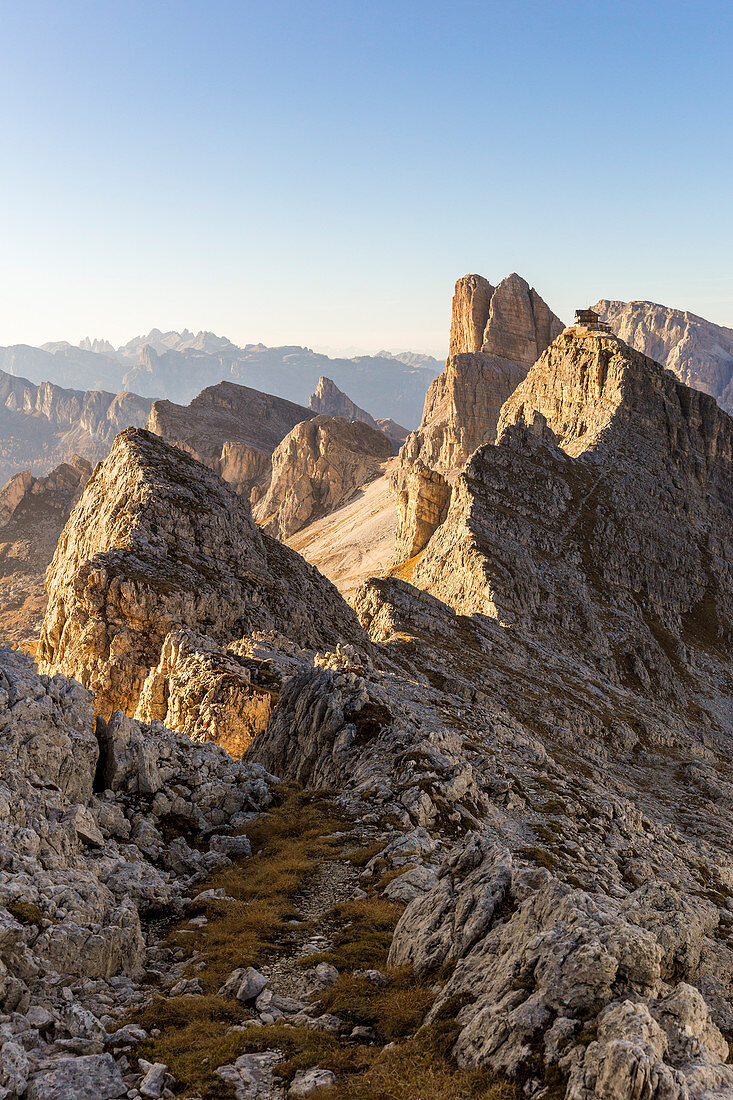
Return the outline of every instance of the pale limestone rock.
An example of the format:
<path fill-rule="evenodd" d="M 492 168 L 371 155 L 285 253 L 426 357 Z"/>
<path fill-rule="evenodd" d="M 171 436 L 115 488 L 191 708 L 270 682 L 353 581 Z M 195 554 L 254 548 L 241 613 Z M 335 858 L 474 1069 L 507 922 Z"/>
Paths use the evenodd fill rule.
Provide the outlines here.
<path fill-rule="evenodd" d="M 76 1100 L 116 1100 L 127 1095 L 127 1087 L 115 1062 L 109 1053 L 72 1058 L 59 1062 L 58 1066 L 35 1077 L 30 1082 L 26 1096 L 28 1100 L 68 1100 L 72 1097 Z"/>
<path fill-rule="evenodd" d="M 322 1089 L 332 1088 L 336 1083 L 336 1076 L 332 1071 L 318 1067 L 313 1067 L 305 1070 L 298 1070 L 295 1075 L 288 1091 L 288 1096 L 297 1097 L 306 1097 Z"/>
<path fill-rule="evenodd" d="M 161 721 L 167 727 L 185 733 L 194 740 L 214 741 L 238 759 L 257 733 L 265 728 L 272 708 L 272 689 L 253 683 L 254 662 L 248 662 L 232 651 L 190 631 L 180 629 L 170 633 L 163 642 L 157 667 L 150 671 L 143 685 L 135 715 L 144 722 Z"/>
<path fill-rule="evenodd" d="M 461 278 L 456 282 L 452 306 L 452 314 L 449 347 L 449 358 L 458 354 L 480 352 L 489 315 L 490 303 L 495 289 L 482 275 L 470 274 Z"/>
<path fill-rule="evenodd" d="M 370 414 L 358 406 L 329 378 L 321 376 L 314 392 L 309 399 L 309 408 L 316 415 L 323 414 L 333 417 L 338 417 L 351 421 L 358 421 L 376 429 L 378 424 Z"/>
<path fill-rule="evenodd" d="M 723 409 L 733 415 L 733 329 L 717 325 L 687 311 L 674 309 L 650 302 L 636 301 L 631 302 L 600 300 L 593 308 L 611 327 L 614 333 L 635 349 L 654 359 L 673 372 L 685 384 L 714 396 Z"/>
<path fill-rule="evenodd" d="M 296 426 L 275 449 L 272 459 L 272 477 L 267 493 L 256 506 L 254 514 L 261 527 L 274 537 L 284 540 L 307 524 L 331 512 L 350 499 L 357 490 L 382 472 L 382 465 L 391 455 L 391 446 L 382 432 L 363 423 L 320 414 Z"/>
<path fill-rule="evenodd" d="M 219 1076 L 234 1088 L 236 1100 L 283 1100 L 285 1093 L 280 1080 L 275 1071 L 278 1064 L 283 1058 L 279 1051 L 266 1051 L 261 1053 L 240 1055 L 233 1064 L 219 1067 L 216 1071 Z"/>
<path fill-rule="evenodd" d="M 313 417 L 314 413 L 307 408 L 281 398 L 229 382 L 223 382 L 205 389 L 186 406 L 160 400 L 153 403 L 147 425 L 148 430 L 187 453 L 225 478 L 239 493 L 248 497 L 254 491 L 255 498 L 266 487 L 273 450 L 294 426 Z"/>
<path fill-rule="evenodd" d="M 396 452 L 402 444 L 409 432 L 390 418 L 373 418 L 370 413 L 356 405 L 329 377 L 321 376 L 314 392 L 309 399 L 309 407 L 315 414 L 324 414 L 366 424 L 370 427 L 383 432 L 390 440 Z"/>
<path fill-rule="evenodd" d="M 446 518 L 451 496 L 451 483 L 441 474 L 420 460 L 401 466 L 394 482 L 394 489 L 397 501 L 397 520 L 394 556 L 398 561 L 406 563 L 399 575 L 410 569 L 412 559 L 424 548 L 435 531 Z"/>
<path fill-rule="evenodd" d="M 650 616 L 681 644 L 701 627 L 722 641 L 733 628 L 733 591 L 730 583 L 733 423 L 710 398 L 686 387 L 613 336 L 577 335 L 570 329 L 549 348 L 502 410 L 498 444 L 477 450 L 455 488 L 448 516 L 416 564 L 410 579 L 463 614 L 482 613 L 538 633 L 547 629 L 570 650 L 579 646 L 617 664 L 618 676 L 651 677 L 657 689 L 677 699 L 682 688 Z M 696 617 L 705 605 L 704 626 Z"/>
<path fill-rule="evenodd" d="M 479 276 L 467 276 L 457 282 L 454 298 L 449 357 L 444 372 L 429 386 L 421 426 L 408 436 L 400 452 L 400 463 L 392 482 L 398 498 L 398 522 L 394 555 L 395 564 L 407 560 L 422 549 L 445 513 L 441 506 L 436 524 L 419 522 L 422 515 L 435 513 L 431 479 L 425 476 L 417 478 L 412 474 L 417 465 L 438 473 L 448 488 L 473 451 L 485 442 L 493 442 L 501 406 L 526 375 L 528 369 L 564 326 L 526 281 L 512 273 L 495 288 Z"/>
<path fill-rule="evenodd" d="M 159 666 L 164 643 L 170 632 L 189 625 L 223 645 L 257 629 L 287 629 L 300 644 L 315 646 L 362 637 L 354 615 L 332 587 L 294 553 L 257 530 L 246 505 L 218 476 L 145 430 L 131 430 L 118 436 L 108 459 L 95 472 L 62 535 L 47 578 L 49 602 L 38 652 L 43 669 L 71 674 L 96 693 L 96 711 L 107 718 L 118 708 L 135 715 L 148 674 Z M 154 677 L 144 704 L 153 708 L 161 706 Z"/>

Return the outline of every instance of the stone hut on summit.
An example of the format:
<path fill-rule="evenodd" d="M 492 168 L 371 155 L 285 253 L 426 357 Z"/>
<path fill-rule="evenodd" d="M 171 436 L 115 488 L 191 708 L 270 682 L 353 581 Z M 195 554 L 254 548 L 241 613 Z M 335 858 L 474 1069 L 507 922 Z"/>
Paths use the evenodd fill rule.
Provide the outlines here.
<path fill-rule="evenodd" d="M 589 308 L 587 309 L 577 309 L 575 312 L 575 324 L 589 330 L 595 330 L 609 333 L 612 331 L 609 324 L 601 319 L 598 313 Z"/>

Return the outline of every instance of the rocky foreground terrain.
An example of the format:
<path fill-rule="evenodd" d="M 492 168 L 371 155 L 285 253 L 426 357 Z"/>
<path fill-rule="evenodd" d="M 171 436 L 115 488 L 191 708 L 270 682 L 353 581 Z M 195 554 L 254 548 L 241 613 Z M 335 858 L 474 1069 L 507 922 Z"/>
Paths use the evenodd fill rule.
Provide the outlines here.
<path fill-rule="evenodd" d="M 247 500 L 207 466 L 146 430 L 125 430 L 88 482 L 59 540 L 47 580 L 49 600 L 38 650 L 40 675 L 19 653 L 1 650 L 0 1042 L 0 1090 L 13 1099 L 316 1096 L 329 1100 L 486 1097 L 585 1100 L 709 1100 L 733 1096 L 733 860 L 730 843 L 733 820 L 733 421 L 716 403 L 613 335 L 572 328 L 544 339 L 538 356 L 498 411 L 492 436 L 452 472 L 441 518 L 418 551 L 399 559 L 389 575 L 367 579 L 347 602 L 311 565 L 255 525 Z M 478 341 L 491 291 L 475 281 L 459 299 L 457 337 Z M 352 528 L 371 488 L 330 515 Z M 540 305 L 514 277 L 502 298 Z M 320 414 L 300 427 L 319 431 Z"/>

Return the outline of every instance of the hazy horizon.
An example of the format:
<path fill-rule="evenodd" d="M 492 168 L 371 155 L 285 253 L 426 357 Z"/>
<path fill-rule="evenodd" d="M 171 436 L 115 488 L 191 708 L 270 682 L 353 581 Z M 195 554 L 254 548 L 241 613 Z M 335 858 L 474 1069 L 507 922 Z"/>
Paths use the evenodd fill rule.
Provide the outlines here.
<path fill-rule="evenodd" d="M 103 337 L 118 345 L 152 328 L 210 330 L 239 343 L 437 352 L 446 346 L 453 284 L 472 270 L 495 282 L 514 270 L 525 277 L 563 320 L 600 297 L 658 301 L 733 328 L 733 153 L 727 139 L 731 100 L 727 50 L 733 16 L 729 5 L 717 2 L 554 4 L 414 3 L 239 3 L 90 5 L 79 0 L 33 0 L 4 6 L 0 16 L 5 48 L 1 74 L 6 169 L 0 182 L 3 253 L 0 345 Z"/>

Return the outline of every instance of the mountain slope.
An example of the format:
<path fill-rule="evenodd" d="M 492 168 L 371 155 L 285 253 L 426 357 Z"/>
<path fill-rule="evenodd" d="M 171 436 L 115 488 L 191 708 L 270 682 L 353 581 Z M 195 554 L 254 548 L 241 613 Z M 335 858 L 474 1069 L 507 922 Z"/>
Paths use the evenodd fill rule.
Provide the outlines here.
<path fill-rule="evenodd" d="M 257 630 L 280 630 L 302 647 L 316 647 L 364 637 L 352 612 L 333 587 L 296 554 L 257 530 L 247 504 L 215 473 L 145 430 L 121 432 L 106 460 L 95 471 L 62 534 L 47 576 L 49 602 L 38 650 L 41 667 L 73 676 L 96 692 L 96 709 L 107 717 L 119 708 L 132 715 L 145 700 L 147 676 L 154 674 L 147 690 L 166 698 L 155 672 L 165 651 L 178 653 L 177 631 L 187 627 L 223 646 Z"/>
<path fill-rule="evenodd" d="M 655 303 L 639 301 L 629 302 L 601 300 L 593 307 L 611 326 L 613 331 L 630 345 L 673 371 L 685 384 L 712 395 L 725 410 L 733 414 L 733 329 L 714 324 L 687 311 L 672 309 Z"/>
<path fill-rule="evenodd" d="M 260 493 L 269 481 L 272 451 L 296 424 L 312 418 L 315 414 L 307 408 L 274 396 L 228 382 L 222 382 L 203 391 L 186 407 L 162 400 L 154 401 L 146 427 L 171 444 L 187 452 L 220 474 L 241 493 L 247 496 L 258 482 Z"/>
<path fill-rule="evenodd" d="M 24 378 L 12 376 L 0 370 L 0 479 L 7 479 L 22 469 L 29 468 L 35 473 L 45 474 L 53 466 L 77 453 L 93 462 L 104 457 L 115 434 L 123 428 L 143 424 L 149 414 L 152 401 L 127 392 L 82 391 L 65 389 L 48 382 L 37 385 Z"/>

